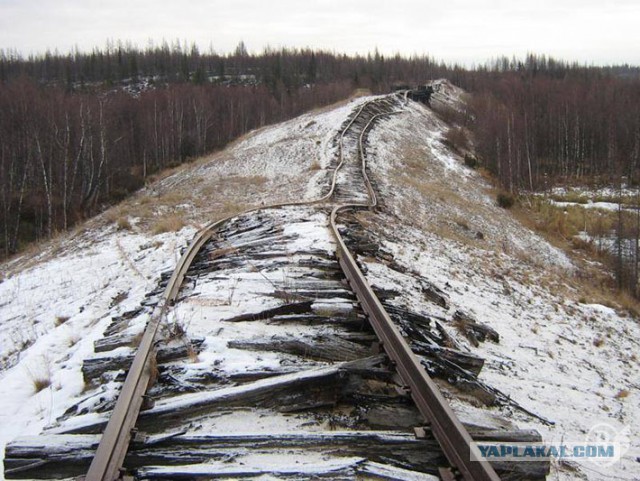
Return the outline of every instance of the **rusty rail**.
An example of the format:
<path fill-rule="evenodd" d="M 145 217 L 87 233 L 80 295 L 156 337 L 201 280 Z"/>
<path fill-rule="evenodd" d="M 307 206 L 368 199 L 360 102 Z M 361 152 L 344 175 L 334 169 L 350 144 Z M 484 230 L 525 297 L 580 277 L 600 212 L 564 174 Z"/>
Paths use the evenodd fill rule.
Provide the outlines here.
<path fill-rule="evenodd" d="M 450 462 L 469 480 L 499 480 L 487 462 L 471 462 L 470 443 L 471 439 L 451 410 L 433 382 L 426 373 L 372 291 L 340 236 L 335 222 L 338 212 L 343 209 L 375 207 L 377 201 L 366 172 L 366 161 L 363 148 L 363 140 L 366 132 L 377 118 L 391 113 L 374 115 L 363 129 L 358 141 L 358 147 L 362 162 L 362 170 L 370 201 L 366 204 L 355 204 L 336 207 L 331 214 L 331 226 L 338 243 L 338 259 L 345 273 L 390 358 L 395 362 L 399 375 L 411 390 L 411 394 L 421 412 L 432 424 L 432 429 Z M 114 481 L 122 477 L 123 471 L 122 467 L 146 391 L 152 378 L 151 360 L 155 358 L 154 342 L 158 329 L 169 308 L 177 298 L 180 287 L 191 263 L 201 248 L 212 236 L 216 228 L 236 216 L 231 216 L 208 225 L 197 233 L 186 251 L 179 260 L 160 301 L 153 313 L 146 329 L 85 479 L 89 481 Z M 260 210 L 296 205 L 310 205 L 320 203 L 330 199 L 335 189 L 338 172 L 344 163 L 343 152 L 344 136 L 369 103 L 374 101 L 368 101 L 363 104 L 341 133 L 339 149 L 340 161 L 334 172 L 329 192 L 317 200 L 281 203 L 248 210 L 244 214 Z"/>
<path fill-rule="evenodd" d="M 365 204 L 354 204 L 338 206 L 332 210 L 330 222 L 332 230 L 337 242 L 337 253 L 338 259 L 350 285 L 357 297 L 383 347 L 408 390 L 420 412 L 430 424 L 432 432 L 452 466 L 468 481 L 496 481 L 500 479 L 491 465 L 480 457 L 476 451 L 472 451 L 472 438 L 452 410 L 436 385 L 430 377 L 374 293 L 352 255 L 349 251 L 337 227 L 336 220 L 338 213 L 343 210 L 352 209 L 374 208 L 377 204 L 377 199 L 366 172 L 366 159 L 363 143 L 366 132 L 377 118 L 388 114 L 379 114 L 374 116 L 364 128 L 358 140 L 358 147 L 362 164 L 362 171 L 369 194 L 369 202 Z"/>
<path fill-rule="evenodd" d="M 471 443 L 472 439 L 440 392 L 437 386 L 429 376 L 420 362 L 373 292 L 341 237 L 336 225 L 336 216 L 340 210 L 351 208 L 356 206 L 338 206 L 331 213 L 331 226 L 338 243 L 337 255 L 341 266 L 349 282 L 369 320 L 385 351 L 393 362 L 396 370 L 407 387 L 420 412 L 431 425 L 431 429 L 450 463 L 460 471 L 465 480 L 495 481 L 500 479 L 487 461 L 472 461 Z M 472 459 L 480 459 L 477 455 Z"/>
<path fill-rule="evenodd" d="M 151 360 L 156 358 L 154 345 L 159 326 L 166 316 L 168 308 L 175 302 L 181 285 L 191 263 L 201 248 L 212 236 L 217 227 L 237 215 L 233 215 L 210 224 L 198 232 L 180 259 L 169 281 L 161 299 L 145 329 L 144 333 L 119 395 L 85 479 L 89 481 L 114 481 L 120 478 L 123 473 L 123 464 L 144 399 L 144 395 L 148 388 L 152 377 L 152 365 Z M 344 162 L 342 151 L 342 142 L 345 134 L 362 112 L 373 101 L 368 101 L 363 103 L 357 112 L 340 134 L 340 162 L 334 171 L 330 188 L 327 194 L 315 200 L 280 203 L 248 210 L 241 214 L 245 214 L 260 210 L 296 205 L 312 205 L 330 199 L 334 192 L 338 173 Z"/>
<path fill-rule="evenodd" d="M 228 219 L 224 219 L 209 226 L 198 233 L 187 250 L 180 259 L 168 283 L 164 293 L 147 326 L 116 403 L 103 434 L 85 479 L 89 481 L 113 481 L 120 477 L 124 460 L 146 392 L 153 374 L 151 360 L 155 358 L 154 342 L 159 327 L 167 312 L 168 307 L 173 304 L 189 267 L 198 252 L 211 236 L 214 228 Z"/>

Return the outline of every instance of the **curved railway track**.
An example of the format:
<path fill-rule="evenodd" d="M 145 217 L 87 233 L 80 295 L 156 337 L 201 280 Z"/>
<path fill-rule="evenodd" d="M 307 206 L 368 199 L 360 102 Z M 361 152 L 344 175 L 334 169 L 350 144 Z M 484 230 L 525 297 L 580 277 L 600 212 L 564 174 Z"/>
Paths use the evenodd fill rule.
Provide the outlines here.
<path fill-rule="evenodd" d="M 85 479 L 93 481 L 121 479 L 126 472 L 123 467 L 128 451 L 136 432 L 146 394 L 154 382 L 156 358 L 156 338 L 172 307 L 179 299 L 183 287 L 195 260 L 207 250 L 220 230 L 234 219 L 260 213 L 271 213 L 280 209 L 314 206 L 326 211 L 330 209 L 329 219 L 331 232 L 334 238 L 339 265 L 362 310 L 408 394 L 425 420 L 447 459 L 449 467 L 440 469 L 439 475 L 444 479 L 487 480 L 500 479 L 490 464 L 484 461 L 472 461 L 472 438 L 453 412 L 435 384 L 425 370 L 367 282 L 339 229 L 340 214 L 358 209 L 375 209 L 379 202 L 367 174 L 367 165 L 365 149 L 366 137 L 373 125 L 383 117 L 400 113 L 398 97 L 390 96 L 365 102 L 346 123 L 338 138 L 339 156 L 327 194 L 316 200 L 277 204 L 259 208 L 212 223 L 199 231 L 180 259 L 147 325 L 112 412 L 107 423 Z M 338 444 L 348 442 L 346 436 L 330 441 Z M 155 413 L 160 421 L 164 415 L 160 408 Z M 339 371 L 327 369 L 327 375 L 334 375 Z M 238 441 L 228 437 L 225 442 L 232 444 Z M 299 378 L 293 376 L 291 382 L 299 384 Z M 226 250 L 225 245 L 221 243 L 219 251 Z M 346 144 L 349 136 L 352 145 Z M 286 447 L 286 438 L 281 441 Z"/>
<path fill-rule="evenodd" d="M 186 251 L 180 259 L 168 283 L 161 300 L 146 329 L 126 378 L 124 384 L 86 477 L 86 481 L 99 480 L 115 480 L 120 476 L 126 454 L 144 398 L 152 376 L 152 366 L 155 354 L 153 347 L 158 328 L 165 318 L 168 306 L 176 301 L 180 287 L 192 262 L 202 247 L 214 234 L 216 228 L 229 221 L 234 216 L 214 222 L 198 232 Z M 365 109 L 375 102 L 369 101 L 364 103 L 342 131 L 339 142 L 339 163 L 334 171 L 329 192 L 318 200 L 275 204 L 243 213 L 295 205 L 307 205 L 316 204 L 330 200 L 334 195 L 339 175 L 346 161 L 343 149 L 345 135 L 360 118 Z M 363 137 L 374 121 L 382 116 L 391 113 L 376 113 L 367 122 L 358 139 L 358 146 L 362 163 L 362 176 L 370 200 L 367 205 L 375 206 L 377 202 L 375 194 L 366 174 L 366 162 L 362 144 Z M 337 240 L 342 242 L 335 223 L 336 209 L 331 216 L 332 228 Z M 342 205 L 341 208 L 347 208 L 361 204 Z"/>

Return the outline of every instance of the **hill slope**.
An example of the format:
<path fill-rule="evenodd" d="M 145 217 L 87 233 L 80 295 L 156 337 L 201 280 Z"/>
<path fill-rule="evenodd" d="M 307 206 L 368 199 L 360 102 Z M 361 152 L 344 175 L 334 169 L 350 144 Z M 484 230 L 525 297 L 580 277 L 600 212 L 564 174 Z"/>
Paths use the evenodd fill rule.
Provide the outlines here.
<path fill-rule="evenodd" d="M 380 123 L 371 133 L 368 148 L 371 175 L 383 205 L 378 213 L 358 213 L 357 218 L 395 262 L 362 257 L 371 285 L 401 294 L 393 300 L 442 321 L 443 328 L 460 348 L 487 359 L 480 379 L 540 418 L 529 415 L 510 401 L 485 407 L 486 399 L 441 382 L 443 389 L 464 421 L 494 426 L 499 416 L 542 431 L 546 441 L 583 441 L 593 427 L 603 423 L 633 439 L 638 439 L 638 360 L 636 355 L 640 337 L 638 322 L 602 305 L 578 303 L 580 293 L 573 285 L 577 270 L 568 258 L 495 205 L 490 188 L 476 172 L 463 167 L 462 159 L 442 142 L 447 126 L 433 111 L 411 102 L 403 112 Z M 175 265 L 181 247 L 204 223 L 244 209 L 280 201 L 318 198 L 327 188 L 336 152 L 333 138 L 345 119 L 364 99 L 358 100 L 252 133 L 223 152 L 181 170 L 157 182 L 132 199 L 29 258 L 17 259 L 2 267 L 7 276 L 0 285 L 0 358 L 2 362 L 0 389 L 0 444 L 20 435 L 37 434 L 83 396 L 82 361 L 93 353 L 93 346 L 113 317 L 136 308 L 157 284 L 160 274 Z M 636 440 L 622 462 L 608 468 L 587 463 L 555 466 L 559 479 L 612 479 L 633 479 L 639 447 Z M 460 333 L 459 325 L 450 321 L 458 310 L 497 330 L 501 342 L 475 345 Z M 425 303 L 420 278 L 439 288 L 450 300 L 446 309 Z M 445 82 L 435 104 L 459 105 L 462 92 Z M 113 386 L 105 386 L 100 396 L 113 396 Z M 553 420 L 556 425 L 545 425 L 539 418 Z M 145 320 L 143 316 L 136 323 L 141 332 Z"/>

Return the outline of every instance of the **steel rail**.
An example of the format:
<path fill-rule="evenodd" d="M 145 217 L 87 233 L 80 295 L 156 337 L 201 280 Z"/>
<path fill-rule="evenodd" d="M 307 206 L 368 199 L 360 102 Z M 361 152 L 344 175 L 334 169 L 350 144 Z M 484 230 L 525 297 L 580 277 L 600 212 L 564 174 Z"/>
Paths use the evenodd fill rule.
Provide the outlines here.
<path fill-rule="evenodd" d="M 363 140 L 368 129 L 378 117 L 390 114 L 378 114 L 372 118 L 362 131 L 358 142 L 362 165 L 362 172 L 370 195 L 368 204 L 352 204 L 337 206 L 331 211 L 330 226 L 338 244 L 337 253 L 339 262 L 347 278 L 383 347 L 409 392 L 420 412 L 430 424 L 432 433 L 441 446 L 445 455 L 452 466 L 458 470 L 466 481 L 496 481 L 500 479 L 493 468 L 472 445 L 473 440 L 450 407 L 447 402 L 414 353 L 398 328 L 393 322 L 376 296 L 346 245 L 337 227 L 336 218 L 340 211 L 350 209 L 374 208 L 378 202 L 366 171 L 366 157 L 364 151 Z"/>
<path fill-rule="evenodd" d="M 451 464 L 459 469 L 466 479 L 499 480 L 487 462 L 474 462 L 470 465 L 471 451 L 460 446 L 468 447 L 471 439 L 448 406 L 432 380 L 428 376 L 370 288 L 341 237 L 336 225 L 336 217 L 339 211 L 347 209 L 374 207 L 378 204 L 375 193 L 367 176 L 363 142 L 365 134 L 377 118 L 398 112 L 375 114 L 365 126 L 358 140 L 358 148 L 362 162 L 362 172 L 369 196 L 368 204 L 349 204 L 336 207 L 331 214 L 331 227 L 338 242 L 338 256 L 340 264 L 372 322 L 373 327 L 391 359 L 395 362 L 399 375 L 411 390 L 412 396 L 421 413 L 431 422 L 433 431 Z M 267 209 L 298 205 L 310 205 L 329 200 L 334 193 L 338 174 L 345 161 L 343 153 L 344 136 L 372 100 L 364 103 L 340 134 L 339 163 L 334 170 L 331 186 L 327 194 L 317 200 L 281 203 L 248 210 L 212 223 L 198 232 L 179 261 L 156 308 L 153 312 L 133 361 L 86 478 L 91 481 L 113 481 L 121 477 L 123 464 L 145 393 L 152 378 L 151 360 L 155 357 L 154 343 L 159 326 L 166 316 L 168 308 L 175 302 L 181 285 L 191 263 L 201 248 L 213 235 L 215 229 L 236 216 Z"/>
<path fill-rule="evenodd" d="M 331 216 L 331 227 L 338 244 L 337 254 L 339 262 L 348 280 L 384 349 L 394 363 L 394 367 L 409 390 L 411 396 L 420 412 L 430 424 L 434 436 L 441 446 L 449 462 L 460 471 L 465 480 L 496 481 L 500 479 L 487 461 L 475 461 L 481 459 L 478 452 L 472 450 L 472 438 L 458 419 L 420 362 L 371 289 L 340 234 L 336 224 L 336 216 L 342 210 L 364 207 L 358 204 L 334 207 Z"/>
<path fill-rule="evenodd" d="M 170 278 L 160 301 L 154 310 L 147 325 L 111 415 L 108 421 L 95 454 L 85 478 L 86 481 L 114 481 L 122 477 L 124 461 L 144 399 L 144 395 L 148 388 L 153 376 L 151 359 L 155 359 L 155 339 L 160 325 L 165 318 L 169 307 L 175 302 L 181 285 L 190 265 L 201 248 L 213 235 L 216 228 L 235 217 L 262 210 L 299 205 L 311 205 L 323 202 L 331 198 L 335 190 L 338 173 L 344 163 L 342 148 L 344 136 L 366 107 L 376 100 L 369 100 L 363 104 L 341 133 L 339 145 L 339 163 L 334 170 L 331 186 L 327 194 L 315 200 L 279 203 L 247 210 L 211 223 L 198 231 L 178 262 Z"/>
<path fill-rule="evenodd" d="M 124 460 L 147 389 L 154 374 L 151 361 L 155 356 L 154 344 L 157 331 L 169 308 L 176 300 L 180 287 L 190 265 L 202 246 L 209 240 L 215 227 L 229 219 L 223 219 L 198 232 L 190 245 L 178 262 L 163 294 L 147 325 L 119 395 L 85 479 L 89 481 L 112 481 L 120 478 Z"/>

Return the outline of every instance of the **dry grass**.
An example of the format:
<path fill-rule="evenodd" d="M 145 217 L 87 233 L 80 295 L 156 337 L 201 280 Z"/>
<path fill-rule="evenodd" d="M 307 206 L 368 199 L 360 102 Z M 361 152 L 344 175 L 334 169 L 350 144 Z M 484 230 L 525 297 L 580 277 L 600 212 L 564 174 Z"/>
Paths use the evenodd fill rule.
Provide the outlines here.
<path fill-rule="evenodd" d="M 265 176 L 248 176 L 233 175 L 213 180 L 204 179 L 194 187 L 187 188 L 175 186 L 169 190 L 155 194 L 141 196 L 121 204 L 115 212 L 110 215 L 111 222 L 117 222 L 120 217 L 138 218 L 137 228 L 147 230 L 153 234 L 179 231 L 182 227 L 195 220 L 187 217 L 187 210 L 192 217 L 194 212 L 205 217 L 207 221 L 222 218 L 240 213 L 250 207 L 247 203 L 233 200 L 242 193 L 259 193 L 268 180 Z M 158 218 L 158 212 L 163 212 L 162 216 Z M 216 201 L 221 203 L 216 207 Z M 187 204 L 190 209 L 184 209 Z"/>
<path fill-rule="evenodd" d="M 348 101 L 340 101 L 335 104 L 332 106 L 324 107 L 327 109 L 332 110 L 334 106 L 337 106 L 345 104 L 349 101 L 360 97 L 372 95 L 372 93 L 370 89 L 366 88 L 359 88 L 354 91 L 352 95 L 350 96 Z"/>
<path fill-rule="evenodd" d="M 467 151 L 470 148 L 469 135 L 465 128 L 459 127 L 450 127 L 443 136 L 443 140 L 446 145 L 452 149 L 458 152 L 462 153 Z"/>
<path fill-rule="evenodd" d="M 85 228 L 82 224 L 74 227 L 69 231 L 55 231 L 50 239 L 31 242 L 20 248 L 19 252 L 8 258 L 2 259 L 2 278 L 6 279 L 19 272 L 40 264 L 59 256 L 66 251 L 69 245 L 68 241 L 84 234 Z"/>
<path fill-rule="evenodd" d="M 170 214 L 158 220 L 153 226 L 151 230 L 154 235 L 169 232 L 176 232 L 182 229 L 186 224 L 184 220 L 181 216 L 174 214 Z"/>
<path fill-rule="evenodd" d="M 634 297 L 629 293 L 625 291 L 621 291 L 616 289 L 611 297 L 612 303 L 620 309 L 629 313 L 637 319 L 640 319 L 640 301 Z"/>
<path fill-rule="evenodd" d="M 597 303 L 614 309 L 621 313 L 628 313 L 635 317 L 640 317 L 640 301 L 627 292 L 618 289 L 612 274 L 606 267 L 610 260 L 609 255 L 598 248 L 596 244 L 577 237 L 580 232 L 586 232 L 591 237 L 597 238 L 605 236 L 613 230 L 617 223 L 617 212 L 586 209 L 579 206 L 557 207 L 538 197 L 532 197 L 514 207 L 512 211 L 518 220 L 527 227 L 539 233 L 549 242 L 566 253 L 578 267 L 576 275 L 564 275 L 564 284 L 572 286 L 572 289 L 564 288 L 555 284 L 553 288 L 555 292 L 584 304 Z"/>
<path fill-rule="evenodd" d="M 51 385 L 51 381 L 50 377 L 36 377 L 32 379 L 32 384 L 35 391 L 35 393 L 37 393 L 47 388 Z"/>
<path fill-rule="evenodd" d="M 141 331 L 132 338 L 129 344 L 132 347 L 136 348 L 139 346 L 142 339 L 144 335 L 144 331 Z"/>
<path fill-rule="evenodd" d="M 407 169 L 412 173 L 420 173 L 425 171 L 425 165 L 424 156 L 421 156 L 418 154 L 408 157 L 404 158 L 403 161 L 406 169 Z"/>
<path fill-rule="evenodd" d="M 583 192 L 572 190 L 568 190 L 567 192 L 560 194 L 554 193 L 548 196 L 552 200 L 560 202 L 568 202 L 580 204 L 588 204 L 590 201 L 596 203 L 601 202 L 617 204 L 619 202 L 625 205 L 631 205 L 633 206 L 638 204 L 638 197 L 634 195 L 619 195 L 621 196 L 613 195 L 589 195 Z"/>
<path fill-rule="evenodd" d="M 320 163 L 316 160 L 314 160 L 309 167 L 309 170 L 312 171 L 318 171 L 322 169 Z"/>
<path fill-rule="evenodd" d="M 115 223 L 122 215 L 120 211 L 120 207 L 115 207 L 108 210 L 104 213 L 104 218 L 107 222 L 111 223 Z"/>
<path fill-rule="evenodd" d="M 120 230 L 125 230 L 129 231 L 132 229 L 132 225 L 127 217 L 120 217 L 116 222 L 117 229 Z"/>
<path fill-rule="evenodd" d="M 200 362 L 200 360 L 197 351 L 193 348 L 194 347 L 190 345 L 188 346 L 187 347 L 187 356 L 190 362 L 192 363 L 196 363 Z"/>
<path fill-rule="evenodd" d="M 225 200 L 217 211 L 217 218 L 223 218 L 238 214 L 250 208 L 247 204 L 240 202 L 232 200 Z"/>
<path fill-rule="evenodd" d="M 160 205 L 170 207 L 174 207 L 178 205 L 189 201 L 191 197 L 192 193 L 186 193 L 179 189 L 175 189 L 164 193 L 158 196 L 155 200 L 155 205 L 158 206 Z"/>
<path fill-rule="evenodd" d="M 497 239 L 481 240 L 485 233 L 476 239 L 473 219 L 490 218 L 496 214 L 481 205 L 472 204 L 463 192 L 458 192 L 447 182 L 429 172 L 428 152 L 409 145 L 398 156 L 403 162 L 391 171 L 389 182 L 398 187 L 408 191 L 401 209 L 406 220 L 417 227 L 441 237 L 466 245 L 486 250 L 501 251 L 519 259 L 526 265 L 540 268 L 541 275 L 533 276 L 535 282 L 560 296 L 574 300 L 582 297 L 586 303 L 596 303 L 611 307 L 622 313 L 628 312 L 635 316 L 640 315 L 640 302 L 627 293 L 618 290 L 611 274 L 601 263 L 607 260 L 596 246 L 577 237 L 578 232 L 586 231 L 591 237 L 601 237 L 611 231 L 617 223 L 617 212 L 584 209 L 579 206 L 558 208 L 538 197 L 526 197 L 519 200 L 509 211 L 516 219 L 527 228 L 540 234 L 556 247 L 567 253 L 578 266 L 576 273 L 567 272 L 562 269 L 550 269 L 542 265 L 526 252 L 515 251 L 505 244 L 501 247 Z M 491 187 L 485 193 L 495 199 L 499 190 L 494 178 L 483 167 L 476 170 Z M 434 216 L 426 215 L 420 208 L 421 204 L 438 206 L 427 210 L 440 212 Z M 525 273 L 517 273 L 518 279 L 524 283 L 534 281 Z M 494 259 L 481 269 L 490 269 Z M 634 225 L 632 219 L 628 219 L 627 224 Z"/>
<path fill-rule="evenodd" d="M 461 193 L 455 191 L 446 182 L 425 173 L 424 168 L 424 161 L 418 160 L 416 156 L 407 157 L 414 160 L 405 160 L 405 166 L 403 171 L 395 170 L 391 182 L 405 189 L 413 190 L 416 194 L 405 198 L 402 211 L 411 223 L 442 238 L 453 240 L 462 244 L 487 249 L 487 244 L 483 243 L 484 233 L 476 231 L 470 219 L 487 215 L 486 208 L 480 205 L 470 203 Z M 423 205 L 437 205 L 439 213 L 436 219 L 425 217 L 416 206 Z M 412 197 L 420 200 L 416 202 L 408 200 Z"/>
<path fill-rule="evenodd" d="M 149 185 L 158 182 L 174 175 L 178 173 L 186 170 L 191 168 L 193 163 L 191 162 L 187 162 L 181 164 L 174 167 L 170 167 L 155 173 L 147 177 L 146 184 Z M 202 158 L 198 158 L 194 162 L 204 159 Z M 209 159 L 209 156 L 206 156 L 205 159 Z"/>
<path fill-rule="evenodd" d="M 619 391 L 615 396 L 616 399 L 622 399 L 626 398 L 630 395 L 630 391 L 626 389 L 623 389 Z"/>
<path fill-rule="evenodd" d="M 69 316 L 56 316 L 55 320 L 54 321 L 54 325 L 57 327 L 67 322 L 70 318 Z"/>
<path fill-rule="evenodd" d="M 27 372 L 30 379 L 35 393 L 37 393 L 51 386 L 52 382 L 52 373 L 50 360 L 43 356 L 41 365 L 36 366 L 35 372 L 27 368 Z"/>
<path fill-rule="evenodd" d="M 230 246 L 231 247 L 226 247 L 214 250 L 215 251 L 210 252 L 208 256 L 209 260 L 216 260 L 214 259 L 225 257 L 235 253 L 239 250 L 237 249 L 239 248 Z"/>
<path fill-rule="evenodd" d="M 216 185 L 205 185 L 207 186 L 203 186 L 200 190 L 200 194 L 205 197 L 211 197 L 220 191 L 220 187 Z"/>
<path fill-rule="evenodd" d="M 153 386 L 157 380 L 159 376 L 159 372 L 157 359 L 155 351 L 154 353 L 153 351 L 149 359 L 149 366 L 150 376 L 149 385 Z"/>

